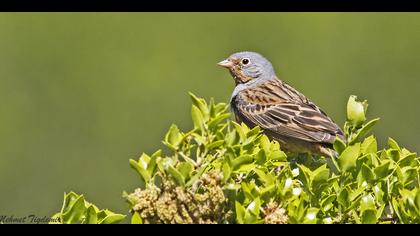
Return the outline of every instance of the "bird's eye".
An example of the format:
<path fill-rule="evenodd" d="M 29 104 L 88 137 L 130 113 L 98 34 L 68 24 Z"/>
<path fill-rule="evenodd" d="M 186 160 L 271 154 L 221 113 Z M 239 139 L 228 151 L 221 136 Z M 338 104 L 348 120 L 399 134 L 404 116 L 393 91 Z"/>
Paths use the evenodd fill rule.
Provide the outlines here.
<path fill-rule="evenodd" d="M 245 65 L 249 64 L 250 60 L 247 58 L 243 58 L 245 59 L 242 59 L 241 63 L 244 65 Z"/>

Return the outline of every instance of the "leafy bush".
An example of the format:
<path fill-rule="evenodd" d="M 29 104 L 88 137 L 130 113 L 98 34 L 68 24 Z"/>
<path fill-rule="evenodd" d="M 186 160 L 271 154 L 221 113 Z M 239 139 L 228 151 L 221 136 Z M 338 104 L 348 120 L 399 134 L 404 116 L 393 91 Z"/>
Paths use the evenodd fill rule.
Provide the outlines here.
<path fill-rule="evenodd" d="M 69 192 L 71 193 L 64 194 L 64 198 L 63 205 L 61 211 L 55 214 L 52 218 L 55 219 L 59 218 L 59 221 L 53 223 L 74 224 L 72 223 L 93 224 L 109 224 L 121 222 L 125 217 L 125 215 L 117 214 L 107 209 L 100 210 L 98 207 L 93 204 L 86 201 L 83 195 L 78 195 L 73 192 Z"/>
<path fill-rule="evenodd" d="M 160 149 L 151 155 L 144 154 L 137 160 L 130 160 L 130 165 L 139 175 L 139 188 L 129 194 L 124 192 L 124 197 L 128 203 L 132 214 L 131 223 L 328 223 L 420 223 L 420 203 L 419 177 L 420 160 L 417 155 L 400 146 L 390 137 L 386 149 L 378 150 L 376 138 L 368 135 L 378 119 L 366 121 L 367 102 L 358 102 L 355 96 L 350 97 L 347 104 L 347 120 L 344 126 L 344 131 L 348 140 L 336 140 L 333 147 L 339 154 L 338 159 L 333 159 L 308 155 L 285 155 L 278 142 L 269 140 L 258 127 L 252 128 L 227 120 L 231 116 L 225 103 L 215 103 L 211 99 L 209 104 L 203 99 L 190 94 L 193 103 L 191 112 L 194 129 L 184 132 L 175 125 L 171 125 L 162 143 L 171 151 L 165 155 Z"/>

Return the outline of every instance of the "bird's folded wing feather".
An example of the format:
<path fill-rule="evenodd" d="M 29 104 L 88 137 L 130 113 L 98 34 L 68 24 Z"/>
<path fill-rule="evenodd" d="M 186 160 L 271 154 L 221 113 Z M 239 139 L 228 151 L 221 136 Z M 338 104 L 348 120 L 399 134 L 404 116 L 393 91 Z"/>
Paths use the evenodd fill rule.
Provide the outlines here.
<path fill-rule="evenodd" d="M 236 98 L 236 106 L 242 118 L 271 131 L 278 135 L 291 137 L 310 142 L 332 143 L 337 135 L 341 137 L 343 133 L 338 126 L 321 110 L 317 106 L 311 102 L 303 95 L 288 85 L 281 81 L 277 80 L 270 80 L 256 87 L 240 92 Z"/>

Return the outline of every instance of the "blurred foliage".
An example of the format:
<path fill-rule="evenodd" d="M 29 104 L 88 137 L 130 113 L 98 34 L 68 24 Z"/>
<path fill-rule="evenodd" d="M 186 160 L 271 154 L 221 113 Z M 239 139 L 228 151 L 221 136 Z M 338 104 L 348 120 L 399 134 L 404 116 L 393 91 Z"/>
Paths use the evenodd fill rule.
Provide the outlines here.
<path fill-rule="evenodd" d="M 98 204 L 123 213 L 126 209 L 125 203 L 120 201 L 120 189 L 134 189 L 137 185 L 133 173 L 126 171 L 126 159 L 139 156 L 139 150 L 151 153 L 160 147 L 157 141 L 164 135 L 171 122 L 176 123 L 181 131 L 190 129 L 187 92 L 192 91 L 206 98 L 213 97 L 218 101 L 228 101 L 234 85 L 230 75 L 224 70 L 217 67 L 216 63 L 235 51 L 250 50 L 260 52 L 272 61 L 279 77 L 288 82 L 315 102 L 342 126 L 346 118 L 344 109 L 348 94 L 357 94 L 375 104 L 369 111 L 372 116 L 382 118 L 375 131 L 379 148 L 385 146 L 388 134 L 413 151 L 420 148 L 419 135 L 420 123 L 416 120 L 420 115 L 420 108 L 417 104 L 420 68 L 420 13 L 0 13 L 0 164 L 1 194 L 0 208 L 4 214 L 48 216 L 61 207 L 56 200 L 68 189 L 84 193 Z"/>
<path fill-rule="evenodd" d="M 191 113 L 194 128 L 186 132 L 181 131 L 175 124 L 171 126 L 164 139 L 163 143 L 171 150 L 166 156 L 160 149 L 151 155 L 143 153 L 138 160 L 130 159 L 130 165 L 139 175 L 139 187 L 131 194 L 124 192 L 123 196 L 127 201 L 132 213 L 131 223 L 237 223 L 244 224 L 267 223 L 274 224 L 297 223 L 361 223 L 365 224 L 380 223 L 420 223 L 420 159 L 417 154 L 400 147 L 395 140 L 389 138 L 387 148 L 378 151 L 376 138 L 372 135 L 367 137 L 377 119 L 366 121 L 367 101 L 357 102 L 355 95 L 349 98 L 347 108 L 347 120 L 344 126 L 347 140 L 336 140 L 334 147 L 339 155 L 337 159 L 305 154 L 288 156 L 282 151 L 277 141 L 271 141 L 263 134 L 258 126 L 251 129 L 245 125 L 226 120 L 230 117 L 225 103 L 214 103 L 213 98 L 208 105 L 205 100 L 190 94 L 193 103 Z M 70 210 L 65 215 L 78 215 Z M 82 204 L 83 211 L 88 207 Z"/>

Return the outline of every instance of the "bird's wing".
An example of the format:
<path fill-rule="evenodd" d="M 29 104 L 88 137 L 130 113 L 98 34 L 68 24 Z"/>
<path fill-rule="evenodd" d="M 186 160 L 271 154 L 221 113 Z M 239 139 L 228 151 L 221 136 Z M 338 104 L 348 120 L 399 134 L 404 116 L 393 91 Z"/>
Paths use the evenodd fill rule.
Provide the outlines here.
<path fill-rule="evenodd" d="M 241 118 L 281 136 L 291 137 L 310 142 L 333 143 L 336 135 L 341 138 L 343 134 L 339 127 L 321 110 L 315 104 L 310 101 L 303 95 L 288 85 L 278 79 L 265 82 L 253 88 L 241 91 L 235 99 L 236 107 Z"/>

